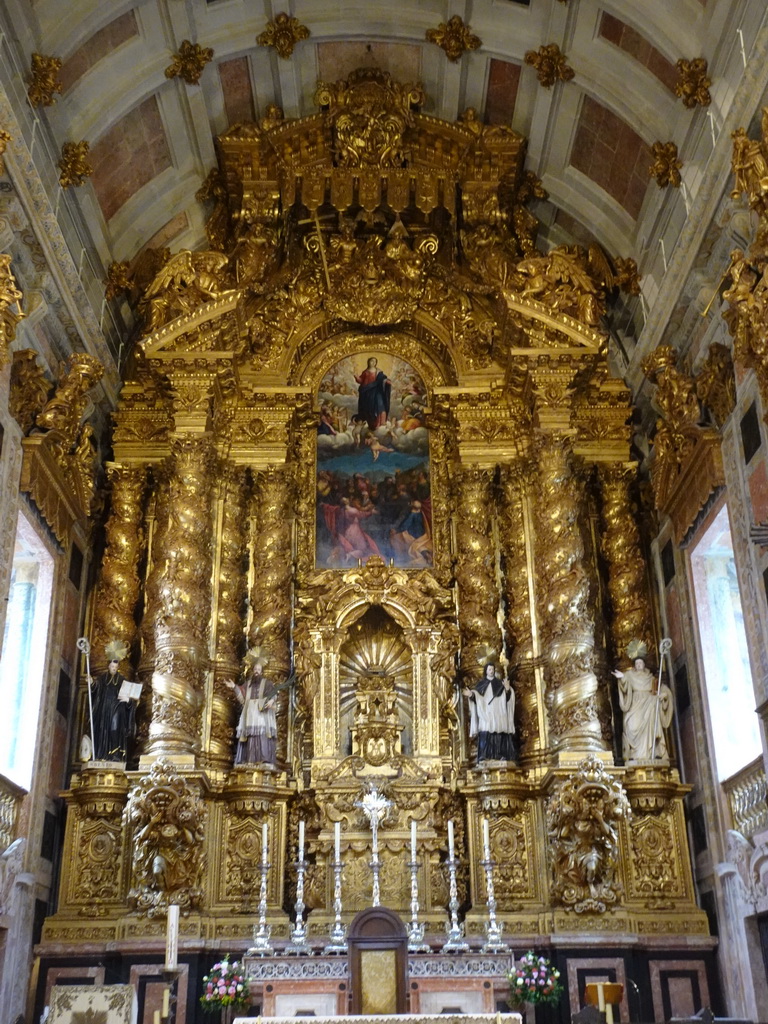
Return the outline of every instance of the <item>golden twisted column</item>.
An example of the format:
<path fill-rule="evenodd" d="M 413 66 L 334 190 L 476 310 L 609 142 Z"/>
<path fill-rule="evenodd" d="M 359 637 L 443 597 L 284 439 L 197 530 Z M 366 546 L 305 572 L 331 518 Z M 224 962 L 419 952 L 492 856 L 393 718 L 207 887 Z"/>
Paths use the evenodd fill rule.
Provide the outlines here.
<path fill-rule="evenodd" d="M 258 645 L 269 660 L 267 673 L 277 684 L 286 678 L 290 665 L 290 651 L 292 556 L 291 544 L 292 516 L 291 512 L 292 478 L 288 467 L 268 469 L 258 473 L 252 501 L 252 533 L 253 583 L 250 596 L 252 616 L 249 632 L 249 645 Z M 278 733 L 277 757 L 282 760 L 286 758 L 287 727 L 287 691 L 282 691 L 277 707 Z"/>
<path fill-rule="evenodd" d="M 495 568 L 495 555 L 491 531 L 493 504 L 491 471 L 471 465 L 459 468 L 457 481 L 456 534 L 457 553 L 455 563 L 455 573 L 459 590 L 459 624 L 462 641 L 461 663 L 464 673 L 471 677 L 479 676 L 481 664 L 489 647 L 499 654 L 501 641 L 497 620 L 498 596 Z"/>
<path fill-rule="evenodd" d="M 192 757 L 200 751 L 200 714 L 208 665 L 208 640 L 211 605 L 212 480 L 215 457 L 210 438 L 195 436 L 179 436 L 172 441 L 169 460 L 168 507 L 167 519 L 158 532 L 153 551 L 153 568 L 150 586 L 156 656 L 152 681 L 153 701 L 147 753 L 152 756 Z"/>
<path fill-rule="evenodd" d="M 530 466 L 503 466 L 501 473 L 501 503 L 499 511 L 499 537 L 503 560 L 503 580 L 505 599 L 505 628 L 510 654 L 510 672 L 514 681 L 519 719 L 521 759 L 526 761 L 546 747 L 546 723 L 539 674 L 534 666 L 539 651 L 534 636 L 535 623 L 532 616 L 532 585 L 534 573 L 529 498 L 534 488 L 534 475 Z"/>
<path fill-rule="evenodd" d="M 653 645 L 649 599 L 646 584 L 646 567 L 642 552 L 640 534 L 633 512 L 630 488 L 635 478 L 635 466 L 622 465 L 602 466 L 599 471 L 602 499 L 603 528 L 601 543 L 609 567 L 608 588 L 613 610 L 611 633 L 616 655 L 625 655 L 628 644 L 634 639 L 644 641 L 650 651 Z"/>
<path fill-rule="evenodd" d="M 239 675 L 244 637 L 244 623 L 243 612 L 247 591 L 247 577 L 243 567 L 246 550 L 246 469 L 227 464 L 222 475 L 219 490 L 220 522 L 220 538 L 217 564 L 214 620 L 216 630 L 213 686 L 210 699 L 210 729 L 207 752 L 209 763 L 221 767 L 230 767 L 233 758 L 232 741 L 238 707 L 232 690 L 225 685 L 225 680 L 236 680 Z"/>
<path fill-rule="evenodd" d="M 94 595 L 91 641 L 93 653 L 92 664 L 96 666 L 107 660 L 103 649 L 112 640 L 121 640 L 132 646 L 136 633 L 136 623 L 134 615 L 141 588 L 138 567 L 144 549 L 145 535 L 142 524 L 147 472 L 145 466 L 132 467 L 108 462 L 106 466 L 111 489 L 111 510 L 106 525 L 106 546 Z"/>
<path fill-rule="evenodd" d="M 554 744 L 559 751 L 595 751 L 609 748 L 603 734 L 609 731 L 610 716 L 606 695 L 601 691 L 594 671 L 595 659 L 594 623 L 589 610 L 590 580 L 584 564 L 583 519 L 585 501 L 583 484 L 575 468 L 570 442 L 566 437 L 546 437 L 538 447 L 537 577 L 541 583 L 538 598 L 544 635 L 544 651 L 548 670 L 547 677 L 550 730 Z"/>

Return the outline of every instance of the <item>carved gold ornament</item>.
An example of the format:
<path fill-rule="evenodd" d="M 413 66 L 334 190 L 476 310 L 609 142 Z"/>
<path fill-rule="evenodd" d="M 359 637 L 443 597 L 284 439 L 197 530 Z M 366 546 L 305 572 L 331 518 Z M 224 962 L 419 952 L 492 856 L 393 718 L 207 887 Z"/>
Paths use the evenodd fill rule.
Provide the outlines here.
<path fill-rule="evenodd" d="M 44 371 L 37 361 L 37 353 L 32 349 L 23 349 L 14 351 L 11 372 L 9 402 L 9 410 L 16 420 L 25 436 L 31 431 L 36 417 L 47 402 L 53 389 L 53 384 L 46 376 Z"/>
<path fill-rule="evenodd" d="M 0 127 L 0 174 L 5 174 L 5 166 L 4 155 L 7 149 L 7 145 L 11 140 L 12 137 L 10 133 Z"/>
<path fill-rule="evenodd" d="M 540 46 L 538 51 L 530 50 L 525 53 L 524 59 L 526 64 L 535 68 L 539 82 L 543 86 L 547 88 L 552 86 L 558 81 L 570 81 L 575 75 L 574 69 L 568 65 L 566 55 L 561 52 L 558 44 L 553 43 Z"/>
<path fill-rule="evenodd" d="M 33 53 L 31 63 L 31 77 L 28 87 L 28 96 L 33 106 L 51 106 L 56 100 L 56 94 L 61 94 L 63 87 L 57 76 L 63 63 L 60 58 Z"/>
<path fill-rule="evenodd" d="M 131 286 L 130 263 L 127 261 L 112 261 L 107 268 L 107 279 L 105 282 L 105 297 L 110 301 L 119 295 L 128 291 Z"/>
<path fill-rule="evenodd" d="M 297 42 L 307 39 L 310 35 L 310 30 L 297 19 L 284 12 L 276 15 L 273 20 L 268 21 L 266 28 L 257 38 L 257 45 L 274 48 L 280 58 L 285 59 L 290 59 Z"/>
<path fill-rule="evenodd" d="M 165 78 L 181 77 L 189 85 L 199 84 L 200 77 L 205 67 L 213 58 L 213 49 L 204 47 L 185 39 L 180 45 L 179 52 L 173 55 L 172 63 L 165 70 Z"/>
<path fill-rule="evenodd" d="M 711 102 L 711 97 L 709 89 L 712 80 L 707 75 L 708 67 L 707 60 L 701 56 L 690 61 L 682 58 L 677 61 L 678 80 L 675 86 L 675 94 L 682 99 L 684 105 L 688 108 L 693 108 L 698 105 L 709 106 Z"/>
<path fill-rule="evenodd" d="M 450 61 L 457 62 L 465 52 L 478 49 L 482 44 L 481 39 L 472 33 L 468 26 L 458 14 L 452 16 L 447 23 L 440 23 L 438 28 L 426 30 L 426 40 L 442 48 Z"/>
<path fill-rule="evenodd" d="M 62 145 L 62 155 L 58 165 L 60 169 L 59 182 L 63 188 L 76 187 L 81 187 L 93 173 L 93 167 L 88 161 L 89 143 L 85 140 L 78 142 L 67 142 Z"/>
<path fill-rule="evenodd" d="M 7 254 L 0 254 L 0 365 L 4 364 L 7 358 L 10 345 L 15 337 L 17 325 L 26 315 L 21 311 L 20 304 L 23 298 L 23 294 L 17 286 L 11 267 L 12 257 Z"/>
<path fill-rule="evenodd" d="M 682 161 L 678 159 L 678 152 L 676 144 L 671 141 L 664 143 L 656 140 L 651 147 L 651 153 L 654 162 L 649 168 L 649 176 L 654 178 L 660 188 L 670 186 L 679 187 L 681 183 L 680 169 L 683 165 Z"/>
<path fill-rule="evenodd" d="M 765 197 L 768 192 L 768 108 L 763 108 L 761 121 L 762 137 L 758 140 L 750 139 L 742 127 L 732 133 L 733 146 L 732 155 L 732 169 L 734 176 L 734 186 L 730 196 L 736 200 L 746 191 L 750 207 L 763 217 L 766 211 Z M 757 239 L 765 238 L 765 227 L 761 224 Z"/>

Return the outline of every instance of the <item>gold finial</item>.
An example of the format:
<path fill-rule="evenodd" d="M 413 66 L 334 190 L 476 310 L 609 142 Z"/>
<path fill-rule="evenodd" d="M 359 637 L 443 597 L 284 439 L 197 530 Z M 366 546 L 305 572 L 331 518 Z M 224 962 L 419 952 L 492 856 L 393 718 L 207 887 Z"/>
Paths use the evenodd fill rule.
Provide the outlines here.
<path fill-rule="evenodd" d="M 55 102 L 57 93 L 61 93 L 63 88 L 62 83 L 58 80 L 57 75 L 62 66 L 62 62 L 60 58 L 33 53 L 31 63 L 31 76 L 28 87 L 28 96 L 33 106 L 50 106 Z"/>
<path fill-rule="evenodd" d="M 165 76 L 169 78 L 180 77 L 189 85 L 199 84 L 200 77 L 206 65 L 211 61 L 214 51 L 210 48 L 205 48 L 188 40 L 182 40 L 178 53 L 173 55 L 172 63 L 165 70 Z"/>
<path fill-rule="evenodd" d="M 7 357 L 9 346 L 15 337 L 16 327 L 25 314 L 20 309 L 19 305 L 23 297 L 22 293 L 18 288 L 11 267 L 11 256 L 7 254 L 0 254 L 0 365 L 4 363 Z M 11 308 L 15 304 L 19 312 L 14 312 Z"/>
<path fill-rule="evenodd" d="M 453 15 L 447 23 L 440 23 L 436 29 L 430 29 L 426 31 L 426 40 L 433 43 L 442 48 L 450 61 L 457 62 L 465 52 L 478 49 L 482 44 L 481 39 L 472 33 L 469 27 L 459 15 Z"/>
<path fill-rule="evenodd" d="M 539 82 L 543 86 L 547 88 L 552 86 L 558 81 L 570 81 L 575 75 L 574 69 L 568 65 L 566 55 L 560 51 L 559 46 L 555 43 L 540 46 L 538 51 L 529 50 L 525 54 L 525 63 L 535 68 Z"/>
<path fill-rule="evenodd" d="M 7 143 L 11 140 L 11 134 L 0 127 L 0 174 L 5 174 L 5 165 L 3 156 L 7 147 Z"/>
<path fill-rule="evenodd" d="M 709 106 L 711 102 L 711 95 L 709 89 L 711 81 L 707 74 L 708 69 L 707 60 L 701 56 L 690 61 L 683 58 L 677 60 L 678 80 L 675 86 L 675 94 L 682 99 L 684 105 L 688 108 L 693 108 L 697 105 Z"/>
<path fill-rule="evenodd" d="M 83 185 L 86 179 L 93 174 L 93 168 L 87 159 L 89 151 L 89 143 L 85 140 L 78 142 L 66 142 L 62 147 L 62 155 L 58 165 L 60 170 L 59 180 L 62 188 L 79 187 Z"/>
<path fill-rule="evenodd" d="M 276 15 L 274 19 L 267 22 L 266 28 L 257 38 L 257 45 L 274 48 L 280 58 L 285 59 L 290 59 L 297 42 L 309 38 L 310 30 L 296 18 L 283 12 Z"/>
<path fill-rule="evenodd" d="M 678 152 L 676 144 L 671 141 L 664 143 L 660 141 L 655 141 L 652 147 L 651 152 L 654 162 L 649 168 L 649 176 L 654 178 L 660 188 L 669 186 L 680 187 L 681 181 L 680 168 L 684 165 L 678 158 Z"/>

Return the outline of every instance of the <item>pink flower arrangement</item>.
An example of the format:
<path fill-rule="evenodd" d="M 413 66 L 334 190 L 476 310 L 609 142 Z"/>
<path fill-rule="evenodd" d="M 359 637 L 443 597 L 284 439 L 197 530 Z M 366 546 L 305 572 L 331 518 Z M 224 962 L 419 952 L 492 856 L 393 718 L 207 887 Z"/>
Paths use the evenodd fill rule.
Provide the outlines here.
<path fill-rule="evenodd" d="M 560 973 L 549 960 L 543 957 L 538 957 L 530 950 L 517 962 L 508 976 L 510 983 L 510 1001 L 517 1005 L 528 1003 L 557 1003 L 562 995 L 563 987 L 560 981 Z"/>
<path fill-rule="evenodd" d="M 215 963 L 208 974 L 203 977 L 203 993 L 200 998 L 200 1002 L 205 1012 L 216 1012 L 225 1007 L 243 1008 L 249 1005 L 249 991 L 243 974 L 239 971 L 240 963 L 235 960 L 231 964 L 227 955 L 219 962 Z"/>

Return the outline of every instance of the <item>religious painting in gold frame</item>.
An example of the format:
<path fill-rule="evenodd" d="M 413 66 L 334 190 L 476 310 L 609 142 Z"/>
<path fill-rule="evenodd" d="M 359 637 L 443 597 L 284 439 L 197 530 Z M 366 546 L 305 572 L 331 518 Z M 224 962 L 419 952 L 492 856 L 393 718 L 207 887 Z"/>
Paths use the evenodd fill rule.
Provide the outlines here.
<path fill-rule="evenodd" d="M 316 567 L 345 569 L 377 554 L 396 567 L 422 569 L 433 565 L 432 512 L 428 431 L 425 425 L 426 389 L 420 375 L 411 364 L 396 355 L 370 349 L 343 358 L 328 369 L 319 386 L 318 399 L 320 414 L 317 429 L 316 480 Z"/>

